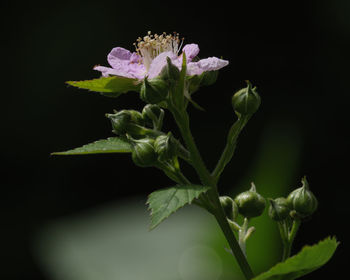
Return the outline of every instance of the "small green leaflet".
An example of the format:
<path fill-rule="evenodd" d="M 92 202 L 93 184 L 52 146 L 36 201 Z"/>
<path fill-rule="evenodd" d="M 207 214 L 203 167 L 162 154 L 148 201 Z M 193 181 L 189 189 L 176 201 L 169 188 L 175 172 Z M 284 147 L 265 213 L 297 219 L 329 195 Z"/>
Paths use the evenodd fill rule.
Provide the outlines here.
<path fill-rule="evenodd" d="M 127 141 L 117 137 L 112 137 L 105 139 L 96 141 L 92 143 L 70 150 L 62 152 L 57 152 L 51 154 L 53 155 L 84 155 L 89 154 L 112 153 L 126 153 L 131 152 L 131 146 Z"/>
<path fill-rule="evenodd" d="M 263 273 L 252 279 L 254 280 L 291 280 L 296 279 L 313 271 L 319 268 L 329 261 L 336 249 L 338 245 L 338 243 L 334 237 L 332 238 L 329 237 L 312 246 L 306 246 L 297 254 L 289 258 L 285 261 L 276 265 L 266 272 Z"/>
<path fill-rule="evenodd" d="M 150 229 L 154 229 L 158 225 L 165 219 L 175 212 L 180 208 L 187 204 L 191 204 L 194 199 L 199 197 L 203 193 L 210 189 L 209 187 L 198 185 L 176 185 L 176 186 L 164 189 L 159 190 L 154 192 L 149 195 L 147 202 L 151 211 L 151 218 Z"/>
<path fill-rule="evenodd" d="M 75 87 L 86 89 L 91 90 L 89 91 L 99 92 L 103 95 L 110 97 L 117 97 L 121 94 L 130 91 L 134 91 L 138 92 L 140 88 L 140 84 L 138 80 L 124 77 L 116 76 L 112 76 L 110 77 L 102 77 L 98 79 L 79 81 L 67 81 L 66 83 Z"/>

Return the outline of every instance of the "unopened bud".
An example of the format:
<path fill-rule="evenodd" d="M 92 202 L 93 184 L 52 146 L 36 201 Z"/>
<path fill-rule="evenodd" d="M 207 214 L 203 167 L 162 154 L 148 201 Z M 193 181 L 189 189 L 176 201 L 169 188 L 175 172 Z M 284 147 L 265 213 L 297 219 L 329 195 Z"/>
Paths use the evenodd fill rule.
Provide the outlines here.
<path fill-rule="evenodd" d="M 232 103 L 234 110 L 238 113 L 242 115 L 251 115 L 255 113 L 258 109 L 260 105 L 261 101 L 261 99 L 259 95 L 256 90 L 256 87 L 252 88 L 252 84 L 248 81 L 247 82 L 247 87 L 240 90 L 233 95 L 232 99 Z"/>
<path fill-rule="evenodd" d="M 310 191 L 308 183 L 306 179 L 306 177 L 302 178 L 302 187 L 296 189 L 288 195 L 287 200 L 288 206 L 293 210 L 297 213 L 296 214 L 302 217 L 306 217 L 311 215 L 316 211 L 318 204 L 318 202 L 316 198 L 312 192 Z"/>
<path fill-rule="evenodd" d="M 124 110 L 120 111 L 115 114 L 106 114 L 106 117 L 110 119 L 112 124 L 113 132 L 119 135 L 125 134 L 126 132 L 127 126 L 129 123 L 131 119 L 131 116 L 128 111 Z"/>
<path fill-rule="evenodd" d="M 236 203 L 238 207 L 239 213 L 243 215 L 244 217 L 251 218 L 259 216 L 262 214 L 265 208 L 266 202 L 264 198 L 258 193 L 257 194 L 255 186 L 252 182 L 252 186 L 250 190 L 243 192 L 236 196 L 234 200 Z"/>
<path fill-rule="evenodd" d="M 143 108 L 142 112 L 142 116 L 146 123 L 147 124 L 151 126 L 152 124 L 156 129 L 160 130 L 162 126 L 164 115 L 164 110 L 159 107 L 158 105 L 154 104 L 148 104 Z"/>
<path fill-rule="evenodd" d="M 290 209 L 288 206 L 286 198 L 280 197 L 280 198 L 273 199 L 275 200 L 270 199 L 270 205 L 268 213 L 271 219 L 275 220 L 276 221 L 281 221 L 286 219 L 289 215 Z"/>
<path fill-rule="evenodd" d="M 178 148 L 177 142 L 176 141 L 173 137 L 171 133 L 170 132 L 166 135 L 161 135 L 157 137 L 154 143 L 154 147 L 156 152 L 158 155 L 158 160 L 161 161 L 165 161 L 173 159 L 177 154 Z"/>
<path fill-rule="evenodd" d="M 128 133 L 128 127 L 132 124 L 140 125 L 140 126 L 144 125 L 144 121 L 140 112 L 133 110 L 122 110 L 113 114 L 106 114 L 106 117 L 110 119 L 112 124 L 113 132 L 119 135 L 122 135 Z"/>
<path fill-rule="evenodd" d="M 157 155 L 154 149 L 154 140 L 150 138 L 143 138 L 145 139 L 138 140 L 134 143 L 132 153 L 132 159 L 134 163 L 138 166 L 143 167 L 149 167 L 154 165 L 154 164 L 157 160 Z"/>
<path fill-rule="evenodd" d="M 226 217 L 233 221 L 236 220 L 236 219 L 238 215 L 238 207 L 237 205 L 231 197 L 227 196 L 220 196 L 220 202 L 224 210 Z"/>

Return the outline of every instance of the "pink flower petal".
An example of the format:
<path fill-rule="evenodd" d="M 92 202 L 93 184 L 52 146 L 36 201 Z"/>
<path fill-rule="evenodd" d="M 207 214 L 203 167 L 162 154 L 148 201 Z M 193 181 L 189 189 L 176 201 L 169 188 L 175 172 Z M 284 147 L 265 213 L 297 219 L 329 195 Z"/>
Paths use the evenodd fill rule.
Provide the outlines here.
<path fill-rule="evenodd" d="M 191 62 L 187 64 L 187 75 L 199 75 L 203 73 L 203 72 L 210 71 L 218 70 L 228 65 L 230 63 L 226 60 L 223 60 L 216 57 L 208 57 L 210 58 L 203 59 L 197 62 Z"/>
<path fill-rule="evenodd" d="M 103 77 L 107 77 L 111 75 L 118 76 L 120 76 L 130 78 L 137 78 L 132 74 L 127 72 L 122 70 L 123 69 L 114 69 L 109 67 L 99 66 L 95 66 L 93 69 L 101 72 Z"/>
<path fill-rule="evenodd" d="M 199 51 L 199 46 L 196 44 L 187 44 L 183 47 L 182 51 L 185 52 L 186 56 L 187 63 L 192 61 L 192 59 L 198 55 Z M 182 54 L 181 56 L 181 62 L 182 60 Z"/>
<path fill-rule="evenodd" d="M 124 77 L 142 79 L 146 73 L 144 65 L 141 63 L 141 59 L 139 55 L 135 53 L 131 53 L 131 52 L 125 49 L 120 47 L 116 47 L 109 53 L 107 58 L 109 63 L 112 67 L 112 68 L 102 66 L 98 66 L 94 67 L 94 70 L 100 71 L 104 77 L 111 75 L 123 76 Z"/>
<path fill-rule="evenodd" d="M 107 59 L 112 68 L 119 68 L 120 65 L 125 63 L 129 62 L 132 55 L 130 51 L 120 47 L 115 47 L 117 48 L 113 48 L 109 54 L 108 53 Z"/>
<path fill-rule="evenodd" d="M 167 61 L 166 59 L 168 56 L 171 60 L 175 60 L 178 58 L 177 55 L 170 51 L 166 52 L 164 52 L 158 55 L 151 63 L 148 73 L 148 77 L 151 79 L 158 76 L 165 65 L 167 65 Z"/>

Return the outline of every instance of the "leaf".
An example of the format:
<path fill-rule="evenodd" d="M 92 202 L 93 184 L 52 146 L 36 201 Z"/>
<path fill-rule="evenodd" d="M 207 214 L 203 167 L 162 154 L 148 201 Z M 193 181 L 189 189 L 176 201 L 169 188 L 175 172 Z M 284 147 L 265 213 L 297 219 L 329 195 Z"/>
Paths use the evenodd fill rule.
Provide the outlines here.
<path fill-rule="evenodd" d="M 175 212 L 180 208 L 187 204 L 191 204 L 194 199 L 199 197 L 203 193 L 210 189 L 209 187 L 198 185 L 176 185 L 176 186 L 156 191 L 150 194 L 146 203 L 149 204 L 149 208 L 151 211 L 151 220 L 150 229 L 154 229 L 158 225 L 165 219 Z"/>
<path fill-rule="evenodd" d="M 298 278 L 311 272 L 319 268 L 329 261 L 336 249 L 338 245 L 338 243 L 335 238 L 328 237 L 317 244 L 312 246 L 305 246 L 298 254 L 291 257 L 286 260 L 286 261 L 279 263 L 266 272 L 263 273 L 252 279 L 254 280 L 292 280 Z"/>
<path fill-rule="evenodd" d="M 111 137 L 103 140 L 99 140 L 89 144 L 87 144 L 81 147 L 66 151 L 62 152 L 55 152 L 51 154 L 53 155 L 84 155 L 89 154 L 112 153 L 126 153 L 131 152 L 131 146 L 127 141 L 117 137 Z"/>
<path fill-rule="evenodd" d="M 110 97 L 117 97 L 121 94 L 130 91 L 134 91 L 139 92 L 140 84 L 138 80 L 119 76 L 113 76 L 111 77 L 102 77 L 98 79 L 79 81 L 67 81 L 66 83 L 75 87 L 86 89 L 91 90 L 89 91 L 99 92 L 103 95 Z"/>

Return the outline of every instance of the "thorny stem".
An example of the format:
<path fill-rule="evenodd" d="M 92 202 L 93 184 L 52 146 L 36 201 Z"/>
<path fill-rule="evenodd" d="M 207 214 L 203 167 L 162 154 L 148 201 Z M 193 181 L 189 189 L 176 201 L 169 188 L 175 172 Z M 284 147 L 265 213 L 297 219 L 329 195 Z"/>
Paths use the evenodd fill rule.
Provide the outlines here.
<path fill-rule="evenodd" d="M 179 128 L 184 141 L 190 154 L 191 161 L 203 185 L 211 187 L 207 195 L 211 201 L 214 208 L 212 212 L 225 236 L 234 255 L 246 279 L 250 279 L 254 277 L 252 270 L 233 233 L 227 220 L 220 202 L 217 188 L 216 181 L 207 169 L 201 157 L 190 130 L 188 114 L 185 110 L 178 111 L 177 108 L 171 107 L 169 108 L 172 113 Z"/>

